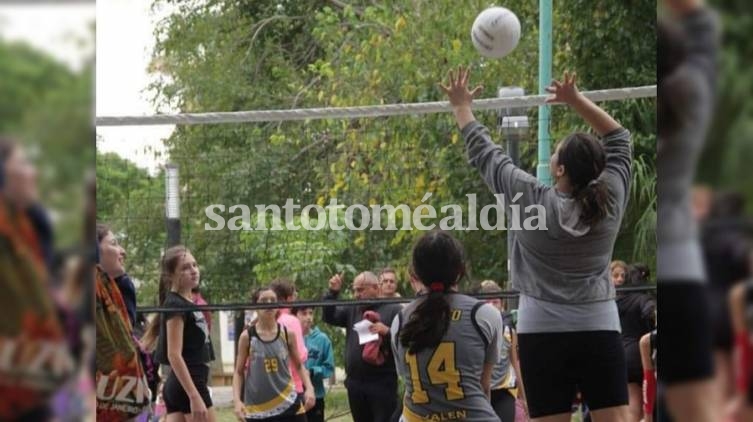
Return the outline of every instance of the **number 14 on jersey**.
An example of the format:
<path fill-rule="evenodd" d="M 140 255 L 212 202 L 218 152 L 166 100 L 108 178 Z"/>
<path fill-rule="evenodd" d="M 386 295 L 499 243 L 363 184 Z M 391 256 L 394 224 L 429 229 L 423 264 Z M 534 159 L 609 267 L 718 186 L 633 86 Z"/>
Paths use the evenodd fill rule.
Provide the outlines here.
<path fill-rule="evenodd" d="M 456 367 L 455 342 L 442 342 L 437 347 L 431 357 L 425 370 L 431 385 L 445 385 L 445 395 L 447 400 L 460 400 L 464 398 L 464 392 L 460 384 L 460 374 Z M 409 368 L 412 387 L 411 401 L 416 404 L 425 404 L 429 402 L 428 394 L 422 385 L 417 356 L 406 352 L 405 360 Z"/>

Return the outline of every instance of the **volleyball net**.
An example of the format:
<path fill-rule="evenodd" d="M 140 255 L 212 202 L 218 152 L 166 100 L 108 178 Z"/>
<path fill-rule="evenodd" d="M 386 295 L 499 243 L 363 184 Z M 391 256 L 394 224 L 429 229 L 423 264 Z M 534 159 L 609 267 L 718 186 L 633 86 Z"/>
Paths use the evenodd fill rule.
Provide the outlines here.
<path fill-rule="evenodd" d="M 144 306 L 155 305 L 161 253 L 178 240 L 192 251 L 201 269 L 201 293 L 213 304 L 243 304 L 252 289 L 283 276 L 295 281 L 301 300 L 319 298 L 331 275 L 342 272 L 349 281 L 359 272 L 395 268 L 403 295 L 411 295 L 407 272 L 412 244 L 426 227 L 449 228 L 465 244 L 469 274 L 461 282 L 460 290 L 469 290 L 475 283 L 488 278 L 508 287 L 507 231 L 493 208 L 483 217 L 483 209 L 496 201 L 475 170 L 467 164 L 463 142 L 446 101 L 357 107 L 247 111 L 144 116 L 98 116 L 97 127 L 177 125 L 160 149 L 144 150 L 135 141 L 127 159 L 113 154 L 97 154 L 98 217 L 111 226 L 128 253 L 126 269 L 139 287 L 139 303 Z M 655 141 L 653 120 L 655 85 L 585 92 L 631 130 L 636 147 L 630 204 L 615 246 L 613 258 L 631 262 L 655 263 Z M 495 142 L 515 151 L 519 167 L 535 175 L 538 160 L 537 140 L 538 106 L 544 104 L 544 95 L 474 100 L 474 114 L 492 131 Z M 549 145 L 574 130 L 588 129 L 567 108 L 554 105 L 548 124 Z M 151 169 L 142 168 L 145 161 L 160 163 Z M 133 141 L 123 136 L 121 150 Z"/>

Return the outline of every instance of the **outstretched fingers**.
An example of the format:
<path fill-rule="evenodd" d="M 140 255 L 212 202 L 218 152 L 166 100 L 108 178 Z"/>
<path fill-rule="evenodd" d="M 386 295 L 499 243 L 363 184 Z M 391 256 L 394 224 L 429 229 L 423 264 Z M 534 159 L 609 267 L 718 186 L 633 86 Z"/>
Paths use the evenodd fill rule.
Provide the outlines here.
<path fill-rule="evenodd" d="M 575 85 L 576 81 L 577 74 L 576 72 L 572 72 L 569 83 L 571 85 Z"/>
<path fill-rule="evenodd" d="M 447 82 L 441 81 L 437 83 L 438 87 L 447 95 L 450 96 L 462 92 L 469 94 L 472 98 L 479 94 L 483 89 L 483 85 L 478 85 L 468 92 L 468 87 L 470 79 L 470 67 L 465 67 L 461 65 L 456 68 L 458 69 L 450 69 L 447 74 Z"/>
<path fill-rule="evenodd" d="M 570 86 L 575 84 L 576 78 L 576 72 L 565 71 L 563 75 L 564 84 Z"/>

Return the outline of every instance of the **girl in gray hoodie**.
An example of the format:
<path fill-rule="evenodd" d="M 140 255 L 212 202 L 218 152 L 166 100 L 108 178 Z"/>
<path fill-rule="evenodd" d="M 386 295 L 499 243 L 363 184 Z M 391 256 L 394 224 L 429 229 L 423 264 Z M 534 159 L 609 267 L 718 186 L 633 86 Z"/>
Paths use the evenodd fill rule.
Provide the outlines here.
<path fill-rule="evenodd" d="M 572 401 L 577 391 L 581 392 L 596 421 L 626 421 L 628 397 L 625 360 L 620 334 L 620 322 L 608 270 L 614 244 L 628 200 L 632 154 L 630 134 L 608 114 L 580 93 L 577 88 L 575 75 L 566 73 L 562 81 L 554 81 L 547 90 L 551 95 L 547 101 L 567 104 L 585 120 L 599 137 L 584 133 L 573 133 L 559 142 L 550 162 L 550 170 L 556 185 L 549 187 L 516 166 L 503 149 L 491 140 L 488 129 L 476 120 L 471 111 L 471 102 L 481 87 L 468 91 L 469 70 L 461 68 L 450 73 L 448 85 L 441 85 L 453 106 L 455 117 L 464 137 L 469 164 L 476 167 L 493 193 L 504 195 L 508 217 L 512 214 L 510 206 L 517 205 L 521 211 L 533 206 L 545 209 L 545 228 L 534 230 L 511 230 L 512 242 L 510 255 L 512 284 L 520 293 L 518 330 L 521 371 L 531 418 L 553 417 L 569 422 Z"/>

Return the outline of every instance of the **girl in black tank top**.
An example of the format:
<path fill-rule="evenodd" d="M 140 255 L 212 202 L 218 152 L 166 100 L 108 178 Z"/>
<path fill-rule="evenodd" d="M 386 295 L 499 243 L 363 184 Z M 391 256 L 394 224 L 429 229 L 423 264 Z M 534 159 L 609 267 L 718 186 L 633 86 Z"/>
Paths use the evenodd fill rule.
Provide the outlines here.
<path fill-rule="evenodd" d="M 156 345 L 156 360 L 162 364 L 169 365 L 171 369 L 163 388 L 163 398 L 167 411 L 167 420 L 171 422 L 184 421 L 187 415 L 191 415 L 193 421 L 202 421 L 215 422 L 216 418 L 208 388 L 209 364 L 215 358 L 206 319 L 201 311 L 195 310 L 191 290 L 198 286 L 200 273 L 197 263 L 190 251 L 183 246 L 174 246 L 167 250 L 162 260 L 160 284 L 160 303 L 163 308 L 178 309 L 164 312 L 153 320 L 142 341 L 147 345 Z"/>

